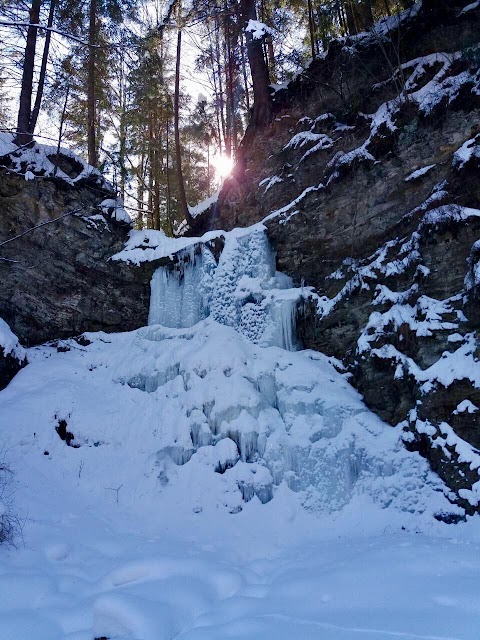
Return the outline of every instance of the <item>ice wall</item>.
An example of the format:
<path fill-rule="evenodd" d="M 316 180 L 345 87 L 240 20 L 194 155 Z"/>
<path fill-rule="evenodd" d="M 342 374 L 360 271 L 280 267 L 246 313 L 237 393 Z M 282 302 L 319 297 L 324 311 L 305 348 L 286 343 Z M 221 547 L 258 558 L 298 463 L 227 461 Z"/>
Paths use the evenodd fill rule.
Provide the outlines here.
<path fill-rule="evenodd" d="M 154 274 L 151 285 L 151 301 L 149 317 L 149 324 L 160 324 L 166 327 L 177 328 L 189 327 L 210 316 L 217 322 L 234 328 L 254 343 L 263 346 L 277 346 L 289 350 L 295 349 L 294 328 L 294 315 L 296 303 L 301 294 L 300 290 L 293 288 L 291 279 L 275 270 L 275 256 L 264 230 L 257 229 L 248 233 L 226 235 L 225 242 L 218 264 L 209 248 L 204 244 L 195 245 L 177 254 L 178 262 L 173 266 L 160 267 Z"/>

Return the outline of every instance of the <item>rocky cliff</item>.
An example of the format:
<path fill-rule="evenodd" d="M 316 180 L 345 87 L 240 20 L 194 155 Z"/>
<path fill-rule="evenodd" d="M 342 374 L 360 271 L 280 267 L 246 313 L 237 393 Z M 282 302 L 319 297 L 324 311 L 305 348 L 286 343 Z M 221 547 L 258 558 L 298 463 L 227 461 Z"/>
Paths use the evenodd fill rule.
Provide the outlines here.
<path fill-rule="evenodd" d="M 480 446 L 480 370 L 478 360 L 479 295 L 480 171 L 480 6 L 477 2 L 422 2 L 400 17 L 384 19 L 372 33 L 334 42 L 325 56 L 315 61 L 305 73 L 275 96 L 276 117 L 271 127 L 250 139 L 243 148 L 242 162 L 224 188 L 209 223 L 214 228 L 240 227 L 264 219 L 277 253 L 277 266 L 305 288 L 305 299 L 297 315 L 297 329 L 305 347 L 321 350 L 342 360 L 368 405 L 391 424 L 403 423 L 406 446 L 422 453 L 455 493 L 455 497 L 470 513 L 479 506 L 470 489 L 479 480 L 477 450 Z"/>
<path fill-rule="evenodd" d="M 0 207 L 1 215 L 0 236 L 0 317 L 5 320 L 24 345 L 29 346 L 94 330 L 116 331 L 134 329 L 147 323 L 151 271 L 145 267 L 137 268 L 110 261 L 110 257 L 122 249 L 131 227 L 123 209 L 117 205 L 112 187 L 96 172 L 85 173 L 86 165 L 76 166 L 80 161 L 62 155 L 58 161 L 64 170 L 52 171 L 43 147 L 37 144 L 28 154 L 24 150 L 17 154 L 8 148 L 1 160 L 4 168 L 0 170 Z"/>

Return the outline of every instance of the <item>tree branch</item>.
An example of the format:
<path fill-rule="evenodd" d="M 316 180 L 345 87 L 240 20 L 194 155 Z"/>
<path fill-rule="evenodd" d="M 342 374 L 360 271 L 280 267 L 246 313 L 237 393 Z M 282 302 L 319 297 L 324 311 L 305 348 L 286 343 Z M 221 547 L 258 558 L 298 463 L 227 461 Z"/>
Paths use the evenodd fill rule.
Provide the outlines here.
<path fill-rule="evenodd" d="M 0 27 L 19 27 L 34 28 L 53 33 L 74 41 L 85 46 L 99 48 L 106 48 L 106 45 L 92 45 L 82 39 L 55 28 L 42 25 L 25 22 L 17 22 L 1 21 L 0 19 Z"/>

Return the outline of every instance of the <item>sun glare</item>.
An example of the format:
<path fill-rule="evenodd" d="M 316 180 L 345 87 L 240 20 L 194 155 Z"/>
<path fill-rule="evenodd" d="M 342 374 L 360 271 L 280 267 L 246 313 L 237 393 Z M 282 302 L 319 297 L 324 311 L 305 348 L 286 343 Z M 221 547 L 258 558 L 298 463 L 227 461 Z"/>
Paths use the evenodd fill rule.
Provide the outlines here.
<path fill-rule="evenodd" d="M 212 164 L 215 168 L 216 174 L 219 178 L 225 178 L 230 175 L 233 169 L 234 163 L 232 158 L 228 156 L 224 155 L 217 155 L 212 158 Z"/>

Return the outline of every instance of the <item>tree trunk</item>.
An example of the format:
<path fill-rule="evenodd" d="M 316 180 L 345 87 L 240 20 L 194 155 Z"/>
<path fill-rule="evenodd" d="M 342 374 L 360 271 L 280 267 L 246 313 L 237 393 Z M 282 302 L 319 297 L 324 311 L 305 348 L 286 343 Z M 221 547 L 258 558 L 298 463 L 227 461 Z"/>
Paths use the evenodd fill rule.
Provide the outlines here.
<path fill-rule="evenodd" d="M 56 176 L 58 168 L 60 156 L 60 152 L 64 125 L 68 102 L 69 98 L 70 86 L 67 82 L 66 88 L 64 104 L 61 116 L 59 127 L 58 144 L 57 143 L 56 160 L 54 170 L 54 176 Z"/>
<path fill-rule="evenodd" d="M 170 124 L 167 119 L 166 128 L 166 214 L 171 236 L 174 237 L 174 229 L 172 216 L 171 211 L 171 198 L 170 175 L 170 165 L 169 158 L 170 154 L 169 147 L 169 128 Z"/>
<path fill-rule="evenodd" d="M 368 30 L 372 28 L 374 24 L 374 19 L 372 9 L 372 0 L 363 0 L 360 6 L 363 24 L 363 29 Z"/>
<path fill-rule="evenodd" d="M 215 34 L 216 46 L 215 54 L 216 60 L 219 95 L 219 107 L 222 130 L 222 134 L 224 146 L 226 149 L 227 143 L 227 127 L 225 119 L 225 105 L 222 75 L 221 53 L 219 32 L 220 34 L 220 27 L 217 17 L 216 22 Z"/>
<path fill-rule="evenodd" d="M 225 147 L 225 152 L 228 157 L 231 157 L 232 151 L 232 120 L 233 106 L 232 102 L 233 92 L 230 63 L 229 46 L 230 35 L 229 32 L 228 19 L 225 17 L 223 24 L 223 32 L 224 36 L 223 41 L 223 66 L 225 73 L 225 89 L 226 93 L 225 100 L 225 116 L 226 124 Z"/>
<path fill-rule="evenodd" d="M 182 158 L 180 142 L 179 115 L 180 74 L 181 54 L 181 46 L 182 32 L 179 27 L 177 37 L 176 67 L 175 76 L 174 111 L 174 130 L 175 146 L 176 172 L 180 214 L 183 216 L 189 226 L 192 227 L 194 223 L 193 219 L 189 211 L 185 189 L 185 185 L 182 168 Z"/>
<path fill-rule="evenodd" d="M 312 4 L 312 0 L 307 0 L 308 6 L 308 20 L 311 45 L 312 60 L 315 60 L 316 56 L 315 28 L 314 21 L 314 17 Z"/>
<path fill-rule="evenodd" d="M 270 123 L 272 119 L 272 99 L 269 84 L 269 80 L 268 67 L 265 60 L 263 50 L 262 40 L 253 38 L 249 31 L 246 36 L 247 55 L 250 67 L 253 87 L 254 101 L 252 116 L 250 124 L 255 128 L 262 127 Z M 254 0 L 241 0 L 241 22 L 246 26 L 250 20 L 257 20 L 256 8 Z"/>
<path fill-rule="evenodd" d="M 96 62 L 95 48 L 97 33 L 97 0 L 90 0 L 89 15 L 89 46 L 88 67 L 87 90 L 87 133 L 88 163 L 96 168 L 98 160 L 97 156 L 96 133 Z"/>
<path fill-rule="evenodd" d="M 349 35 L 353 35 L 357 34 L 357 29 L 354 16 L 353 8 L 351 2 L 351 0 L 347 0 L 345 4 L 345 12 L 347 24 L 348 32 Z"/>
<path fill-rule="evenodd" d="M 137 170 L 137 204 L 138 208 L 137 223 L 139 229 L 143 229 L 145 225 L 144 214 L 144 194 L 145 190 L 144 183 L 144 175 L 145 155 L 145 151 L 142 145 L 141 153 Z"/>
<path fill-rule="evenodd" d="M 246 103 L 247 111 L 250 112 L 250 100 L 248 82 L 246 65 L 245 58 L 245 47 L 243 33 L 241 30 L 240 35 L 240 40 L 241 60 L 243 76 L 244 87 Z"/>
<path fill-rule="evenodd" d="M 51 31 L 47 29 L 45 40 L 43 53 L 35 102 L 33 110 L 31 114 L 28 131 L 33 136 L 36 126 L 41 106 L 46 76 L 51 37 Z M 51 0 L 47 25 L 48 29 L 52 28 L 56 5 L 56 0 Z"/>
<path fill-rule="evenodd" d="M 17 132 L 16 141 L 18 145 L 26 145 L 31 143 L 33 139 L 32 135 L 29 131 L 33 85 L 33 81 L 35 58 L 35 53 L 38 27 L 33 26 L 28 27 L 23 68 L 21 90 L 17 126 Z M 30 11 L 29 18 L 30 25 L 34 25 L 39 24 L 40 18 L 40 14 L 41 0 L 33 0 Z"/>

